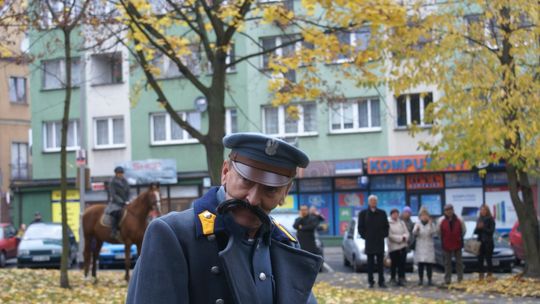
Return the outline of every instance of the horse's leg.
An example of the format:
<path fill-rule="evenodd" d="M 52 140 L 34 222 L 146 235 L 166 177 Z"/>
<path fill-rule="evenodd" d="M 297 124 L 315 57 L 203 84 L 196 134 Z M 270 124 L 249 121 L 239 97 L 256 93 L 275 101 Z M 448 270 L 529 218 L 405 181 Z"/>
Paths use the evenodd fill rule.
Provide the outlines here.
<path fill-rule="evenodd" d="M 131 245 L 133 245 L 129 242 L 125 242 L 127 243 L 124 243 L 125 249 L 125 279 L 128 283 L 129 281 L 129 273 L 131 265 Z"/>
<path fill-rule="evenodd" d="M 88 276 L 88 274 L 90 262 L 92 248 L 91 247 L 92 236 L 88 235 L 89 236 L 85 236 L 85 244 L 83 253 L 84 263 L 84 274 L 85 280 Z"/>
<path fill-rule="evenodd" d="M 95 247 L 93 251 L 92 268 L 92 275 L 94 279 L 94 283 L 97 283 L 97 270 L 96 272 L 97 266 L 97 262 L 99 258 L 99 254 L 103 243 L 103 241 L 99 240 L 96 239 L 95 243 Z"/>

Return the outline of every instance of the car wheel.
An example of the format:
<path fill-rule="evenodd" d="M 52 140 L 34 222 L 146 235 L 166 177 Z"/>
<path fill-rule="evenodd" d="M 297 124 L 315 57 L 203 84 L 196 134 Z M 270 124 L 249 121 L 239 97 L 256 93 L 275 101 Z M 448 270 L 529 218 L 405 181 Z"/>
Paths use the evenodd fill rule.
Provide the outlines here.
<path fill-rule="evenodd" d="M 351 266 L 350 262 L 348 261 L 345 255 L 343 255 L 343 265 L 346 266 Z"/>
<path fill-rule="evenodd" d="M 6 265 L 6 256 L 4 252 L 0 252 L 0 268 L 4 268 Z"/>

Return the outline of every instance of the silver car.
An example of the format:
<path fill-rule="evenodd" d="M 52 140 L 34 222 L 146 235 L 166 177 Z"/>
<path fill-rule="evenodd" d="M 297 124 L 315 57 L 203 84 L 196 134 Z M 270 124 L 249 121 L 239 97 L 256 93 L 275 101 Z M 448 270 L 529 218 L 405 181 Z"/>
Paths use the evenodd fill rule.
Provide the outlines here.
<path fill-rule="evenodd" d="M 345 266 L 351 266 L 355 272 L 359 272 L 367 269 L 367 256 L 364 251 L 365 251 L 365 240 L 361 238 L 357 228 L 357 218 L 353 218 L 349 223 L 343 237 L 342 247 L 343 255 L 343 262 Z M 407 255 L 406 262 L 406 271 L 412 271 L 413 267 L 413 251 L 409 251 Z M 385 252 L 388 253 L 387 244 L 385 240 Z"/>

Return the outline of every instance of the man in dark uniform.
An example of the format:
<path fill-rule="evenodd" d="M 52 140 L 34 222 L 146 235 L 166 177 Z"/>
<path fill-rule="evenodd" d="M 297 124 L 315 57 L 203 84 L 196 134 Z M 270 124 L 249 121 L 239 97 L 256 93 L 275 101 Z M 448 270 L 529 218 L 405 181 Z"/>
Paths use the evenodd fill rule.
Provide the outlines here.
<path fill-rule="evenodd" d="M 384 245 L 384 239 L 388 237 L 389 229 L 389 225 L 387 215 L 385 211 L 377 208 L 378 197 L 374 195 L 370 195 L 368 199 L 368 208 L 360 212 L 358 218 L 358 232 L 365 241 L 365 253 L 368 258 L 368 265 L 367 269 L 368 273 L 368 279 L 369 287 L 373 288 L 374 284 L 373 271 L 374 263 L 374 259 L 377 258 L 378 283 L 380 288 L 386 288 L 384 278 L 383 267 Z"/>
<path fill-rule="evenodd" d="M 124 170 L 121 166 L 117 166 L 114 170 L 115 175 L 109 183 L 109 203 L 106 211 L 111 217 L 111 235 L 113 238 L 117 238 L 119 229 L 118 225 L 121 219 L 122 211 L 129 199 L 129 193 L 130 189 L 127 181 L 124 177 Z"/>
<path fill-rule="evenodd" d="M 316 229 L 318 228 L 320 219 L 317 216 L 310 213 L 307 206 L 303 205 L 300 209 L 300 215 L 295 221 L 293 226 L 297 231 L 297 237 L 299 242 L 302 249 L 312 253 L 320 255 L 321 253 L 316 245 L 315 236 Z"/>
<path fill-rule="evenodd" d="M 315 303 L 311 290 L 322 262 L 321 257 L 299 249 L 293 236 L 268 215 L 274 208 L 283 203 L 298 168 L 305 168 L 310 160 L 304 153 L 284 141 L 256 133 L 238 133 L 227 136 L 223 139 L 224 146 L 232 150 L 222 167 L 221 186 L 212 188 L 202 197 L 193 203 L 193 208 L 182 212 L 172 212 L 151 222 L 145 234 L 142 250 L 128 288 L 127 303 Z"/>

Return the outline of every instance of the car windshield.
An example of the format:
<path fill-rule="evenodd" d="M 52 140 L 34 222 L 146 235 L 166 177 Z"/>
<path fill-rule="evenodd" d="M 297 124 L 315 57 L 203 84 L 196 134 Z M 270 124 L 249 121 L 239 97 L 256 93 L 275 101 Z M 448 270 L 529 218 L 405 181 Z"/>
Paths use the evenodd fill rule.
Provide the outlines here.
<path fill-rule="evenodd" d="M 44 225 L 34 224 L 29 226 L 23 237 L 24 240 L 43 239 L 55 239 L 60 240 L 62 237 L 62 227 L 59 225 Z"/>
<path fill-rule="evenodd" d="M 4 231 L 3 227 L 0 227 L 0 239 L 4 238 Z"/>

